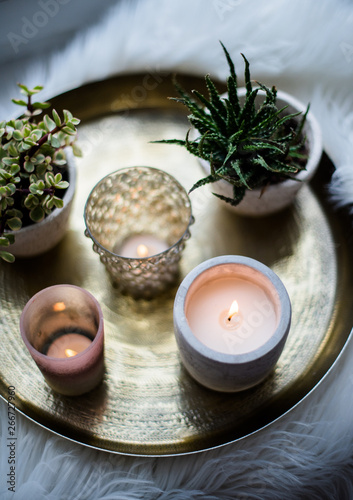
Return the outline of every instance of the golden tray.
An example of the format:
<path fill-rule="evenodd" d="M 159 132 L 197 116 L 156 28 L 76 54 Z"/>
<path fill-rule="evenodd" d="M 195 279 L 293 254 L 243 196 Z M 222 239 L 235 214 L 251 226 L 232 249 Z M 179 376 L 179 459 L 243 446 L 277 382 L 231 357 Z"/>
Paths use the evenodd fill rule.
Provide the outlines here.
<path fill-rule="evenodd" d="M 0 264 L 1 343 L 0 348 L 0 395 L 6 400 L 9 386 L 16 386 L 16 408 L 26 416 L 47 429 L 78 443 L 111 452 L 132 455 L 164 456 L 197 452 L 233 442 L 264 427 L 287 412 L 307 395 L 327 374 L 348 340 L 353 322 L 353 310 L 350 302 L 353 290 L 353 266 L 349 259 L 350 245 L 347 236 L 351 223 L 344 212 L 336 213 L 327 201 L 327 183 L 332 172 L 332 163 L 324 156 L 316 176 L 310 187 L 304 186 L 295 204 L 278 215 L 259 219 L 242 218 L 228 212 L 205 187 L 190 194 L 196 223 L 191 227 L 192 235 L 182 256 L 179 282 L 195 266 L 206 259 L 223 254 L 247 255 L 268 265 L 280 276 L 290 295 L 293 308 L 292 327 L 283 353 L 272 375 L 259 386 L 238 394 L 218 394 L 199 385 L 185 372 L 180 362 L 173 332 L 172 307 L 178 284 L 162 297 L 149 301 L 122 296 L 112 286 L 103 266 L 92 249 L 91 241 L 84 236 L 83 206 L 91 189 L 103 176 L 119 168 L 138 165 L 152 166 L 163 169 L 175 176 L 188 190 L 201 175 L 197 160 L 180 147 L 149 143 L 162 138 L 185 137 L 188 124 L 184 107 L 166 98 L 176 95 L 169 74 L 151 73 L 126 75 L 87 85 L 52 99 L 55 109 L 69 109 L 82 120 L 79 130 L 79 140 L 85 156 L 78 160 L 78 184 L 70 229 L 62 242 L 53 250 L 39 258 Z M 105 348 L 106 371 L 103 383 L 89 394 L 74 398 L 59 396 L 48 387 L 20 338 L 19 316 L 28 299 L 42 288 L 59 283 L 71 283 L 89 290 L 102 305 L 106 335 Z M 178 80 L 187 88 L 204 88 L 202 79 L 182 74 Z"/>

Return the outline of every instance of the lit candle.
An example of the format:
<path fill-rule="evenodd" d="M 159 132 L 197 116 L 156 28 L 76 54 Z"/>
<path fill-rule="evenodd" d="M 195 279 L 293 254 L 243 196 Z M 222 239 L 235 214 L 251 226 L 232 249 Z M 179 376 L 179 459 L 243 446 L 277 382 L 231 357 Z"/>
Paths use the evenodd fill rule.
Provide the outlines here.
<path fill-rule="evenodd" d="M 257 284 L 242 278 L 220 278 L 197 288 L 188 301 L 186 310 L 186 314 L 191 330 L 198 339 L 210 348 L 223 353 L 238 354 L 252 351 L 264 344 L 275 332 L 277 324 L 277 318 L 274 304 L 266 293 L 265 289 Z M 231 307 L 224 307 L 231 303 Z"/>
<path fill-rule="evenodd" d="M 66 395 L 76 396 L 90 391 L 101 382 L 104 372 L 104 338 L 103 317 L 101 309 L 97 301 L 88 291 L 73 285 L 55 285 L 40 291 L 29 300 L 22 312 L 20 320 L 20 329 L 22 338 L 31 355 L 50 387 L 57 392 Z"/>
<path fill-rule="evenodd" d="M 136 258 L 146 258 L 163 252 L 169 248 L 169 246 L 166 242 L 159 238 L 155 236 L 150 234 L 145 233 L 143 234 L 133 235 L 126 239 L 122 244 L 123 245 L 118 245 L 113 248 L 114 253 L 116 253 L 123 257 Z"/>
<path fill-rule="evenodd" d="M 61 358 L 73 357 L 88 348 L 91 344 L 92 340 L 85 335 L 78 333 L 63 333 L 62 335 L 58 336 L 51 342 L 47 349 L 43 349 L 43 353 L 50 357 Z"/>
<path fill-rule="evenodd" d="M 125 294 L 129 294 L 137 298 L 151 298 L 161 294 L 174 284 L 179 275 L 179 262 L 187 241 L 191 235 L 189 228 L 194 221 L 191 210 L 191 203 L 185 188 L 165 171 L 148 167 L 130 167 L 120 169 L 102 178 L 94 187 L 87 199 L 84 214 L 86 228 L 85 235 L 93 241 L 93 249 L 99 256 L 116 288 Z"/>
<path fill-rule="evenodd" d="M 179 287 L 174 304 L 174 330 L 182 362 L 190 374 L 200 383 L 211 389 L 228 392 L 234 392 L 251 387 L 262 381 L 273 369 L 283 349 L 289 331 L 291 318 L 291 307 L 289 297 L 283 284 L 277 275 L 265 265 L 250 258 L 230 255 L 213 258 L 199 265 L 188 274 Z"/>

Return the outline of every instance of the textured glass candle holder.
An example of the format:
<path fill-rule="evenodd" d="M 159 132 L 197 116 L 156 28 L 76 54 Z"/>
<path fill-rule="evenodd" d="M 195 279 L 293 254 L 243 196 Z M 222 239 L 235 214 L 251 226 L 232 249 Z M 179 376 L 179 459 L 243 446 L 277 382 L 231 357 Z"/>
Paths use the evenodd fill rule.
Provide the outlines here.
<path fill-rule="evenodd" d="M 103 316 L 99 303 L 88 291 L 73 285 L 55 285 L 44 289 L 33 296 L 27 303 L 22 312 L 20 320 L 20 330 L 22 338 L 31 355 L 50 387 L 58 393 L 71 396 L 77 396 L 90 391 L 101 382 L 104 372 L 104 333 Z M 68 354 L 50 354 L 50 348 L 58 342 L 70 349 Z M 75 355 L 73 350 L 80 344 L 84 346 Z M 78 343 L 70 344 L 70 337 L 78 339 Z"/>
<path fill-rule="evenodd" d="M 93 250 L 97 253 L 116 286 L 123 292 L 133 296 L 150 298 L 162 292 L 175 281 L 179 271 L 179 261 L 186 242 L 190 237 L 190 226 L 193 222 L 191 203 L 186 191 L 172 176 L 161 170 L 149 167 L 129 167 L 114 172 L 103 178 L 92 190 L 87 200 L 84 213 L 86 227 L 85 235 L 93 240 Z M 121 250 L 127 239 L 140 236 L 155 238 L 165 243 L 165 250 L 146 256 L 123 256 Z"/>

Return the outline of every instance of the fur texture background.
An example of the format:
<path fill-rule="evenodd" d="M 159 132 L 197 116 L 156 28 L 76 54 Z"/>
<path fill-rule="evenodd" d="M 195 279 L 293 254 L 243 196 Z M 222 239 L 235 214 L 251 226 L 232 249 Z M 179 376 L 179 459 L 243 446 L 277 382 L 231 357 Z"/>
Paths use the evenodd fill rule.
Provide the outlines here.
<path fill-rule="evenodd" d="M 330 190 L 338 205 L 353 205 L 353 6 L 349 0 L 322 0 L 318 2 L 282 0 L 177 0 L 118 1 L 95 25 L 62 42 L 61 50 L 43 52 L 39 58 L 27 51 L 26 59 L 19 54 L 1 64 L 0 117 L 8 117 L 16 111 L 7 101 L 16 94 L 16 81 L 29 85 L 44 84 L 46 98 L 87 82 L 106 78 L 110 75 L 133 71 L 174 70 L 225 77 L 227 69 L 218 41 L 222 40 L 237 64 L 241 63 L 240 52 L 244 52 L 251 63 L 252 76 L 268 84 L 273 83 L 312 104 L 312 109 L 321 123 L 325 149 L 335 164 L 336 170 Z M 71 443 L 41 428 L 17 413 L 16 493 L 7 491 L 7 407 L 1 400 L 0 498 L 17 500 L 112 499 L 235 499 L 244 500 L 353 499 L 353 377 L 352 373 L 353 345 L 350 341 L 341 357 L 319 386 L 289 413 L 263 430 L 236 443 L 207 452 L 183 457 L 161 458 L 131 458 L 100 452 Z M 54 17 L 47 21 L 55 32 Z M 89 8 L 90 2 L 82 2 L 82 9 Z M 34 47 L 38 38 L 29 41 Z"/>

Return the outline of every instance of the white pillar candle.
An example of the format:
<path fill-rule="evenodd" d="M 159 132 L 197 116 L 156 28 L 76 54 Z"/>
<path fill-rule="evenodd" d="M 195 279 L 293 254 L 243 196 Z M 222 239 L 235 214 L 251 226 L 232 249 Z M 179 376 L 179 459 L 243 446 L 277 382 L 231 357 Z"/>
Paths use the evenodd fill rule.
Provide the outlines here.
<path fill-rule="evenodd" d="M 133 235 L 125 240 L 122 245 L 118 245 L 113 248 L 113 252 L 121 256 L 131 258 L 146 258 L 163 252 L 169 248 L 169 246 L 166 242 L 159 238 L 153 235 L 146 233 L 141 234 Z"/>
<path fill-rule="evenodd" d="M 264 344 L 275 332 L 277 325 L 277 319 L 274 304 L 264 289 L 254 282 L 241 278 L 220 278 L 205 284 L 196 290 L 188 302 L 186 310 L 186 316 L 193 334 L 205 345 L 217 351 L 230 354 L 239 354 L 252 351 Z M 235 299 L 238 305 L 238 311 L 230 316 L 229 309 Z"/>

